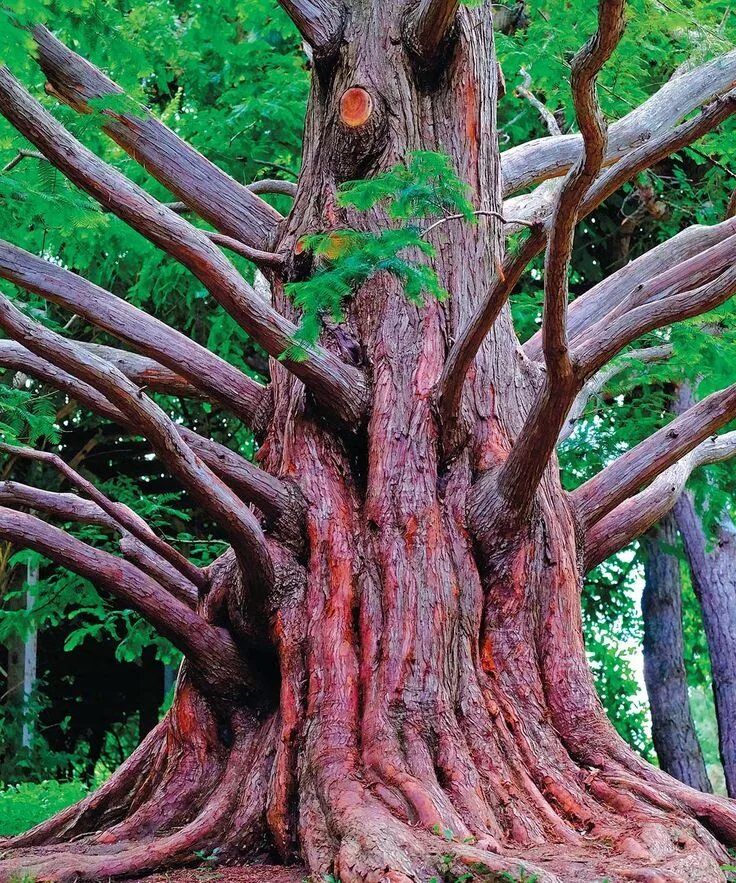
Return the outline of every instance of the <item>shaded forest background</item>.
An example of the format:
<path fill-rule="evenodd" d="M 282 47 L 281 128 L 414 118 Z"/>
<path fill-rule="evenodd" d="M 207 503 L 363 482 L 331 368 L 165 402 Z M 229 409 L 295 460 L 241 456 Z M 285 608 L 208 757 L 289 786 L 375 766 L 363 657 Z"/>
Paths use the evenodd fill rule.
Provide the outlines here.
<path fill-rule="evenodd" d="M 131 611 L 122 609 L 78 576 L 59 570 L 41 556 L 0 544 L 0 835 L 18 832 L 76 798 L 117 766 L 158 719 L 169 700 L 179 660 L 177 652 Z M 310 65 L 293 25 L 272 0 L 196 3 L 186 0 L 28 0 L 0 13 L 0 56 L 35 93 L 43 92 L 41 75 L 9 16 L 45 23 L 239 181 L 297 180 Z M 0 225 L 19 246 L 54 260 L 63 250 L 64 264 L 181 330 L 255 377 L 266 372 L 266 357 L 185 269 L 74 189 L 4 122 L 0 120 Z M 691 710 L 712 786 L 724 794 L 709 656 L 700 611 L 680 535 L 674 529 L 649 536 L 591 572 L 582 594 L 587 645 L 602 699 L 619 732 L 648 759 L 656 759 L 640 667 L 644 632 L 640 600 L 656 556 L 667 561 L 670 582 L 681 584 L 685 667 Z M 131 506 L 200 565 L 210 563 L 224 548 L 213 527 L 163 471 L 144 443 L 122 438 L 115 427 L 0 363 L 0 437 L 9 443 L 24 442 L 55 451 L 112 496 Z M 593 394 L 560 450 L 567 486 L 572 489 L 669 420 L 675 391 L 684 384 L 700 397 L 733 381 L 736 362 L 736 314 L 732 303 L 645 341 L 668 347 L 667 358 L 654 363 L 628 358 L 607 384 Z M 619 267 L 692 223 L 714 224 L 734 210 L 734 122 L 643 174 L 582 223 L 575 244 L 572 295 L 579 295 Z M 569 59 L 594 26 L 595 9 L 581 0 L 530 0 L 499 8 L 498 53 L 507 84 L 500 110 L 501 149 L 572 126 L 572 105 L 567 87 Z M 672 77 L 736 45 L 736 12 L 726 0 L 631 0 L 628 31 L 599 83 L 602 106 L 609 120 L 621 117 Z M 735 468 L 727 463 L 698 471 L 689 485 L 709 544 L 716 542 L 719 517 L 734 510 Z M 253 457 L 254 439 L 239 423 L 206 404 L 155 395 L 168 412 L 198 431 Z M 172 199 L 140 167 L 100 133 L 95 113 L 81 120 L 72 110 L 55 108 L 65 124 L 97 153 L 162 200 Z M 114 341 L 61 310 L 4 284 L 2 292 L 24 304 L 50 327 L 97 345 Z M 518 328 L 528 337 L 540 326 L 539 265 L 535 265 L 512 299 Z M 64 488 L 57 473 L 7 456 L 0 463 L 0 480 L 11 477 L 54 490 Z M 96 545 L 112 543 L 98 528 L 65 526 Z M 267 196 L 280 211 L 288 210 L 288 195 Z M 254 273 L 245 260 L 235 258 L 250 280 Z"/>

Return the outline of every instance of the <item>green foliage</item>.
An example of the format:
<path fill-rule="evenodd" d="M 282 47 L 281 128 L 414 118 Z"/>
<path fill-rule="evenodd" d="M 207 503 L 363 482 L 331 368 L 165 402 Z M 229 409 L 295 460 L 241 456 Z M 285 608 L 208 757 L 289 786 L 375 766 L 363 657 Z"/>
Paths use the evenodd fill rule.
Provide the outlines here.
<path fill-rule="evenodd" d="M 38 783 L 24 783 L 17 785 L 11 785 L 0 791 L 0 836 L 12 836 L 27 830 L 68 806 L 84 798 L 88 789 L 79 781 L 61 782 L 51 780 Z"/>
<path fill-rule="evenodd" d="M 468 188 L 456 175 L 447 156 L 427 151 L 410 153 L 405 162 L 370 179 L 347 182 L 338 192 L 338 205 L 365 213 L 382 205 L 389 220 L 401 224 L 398 228 L 388 228 L 378 233 L 366 233 L 352 228 L 304 236 L 300 244 L 314 256 L 318 269 L 308 280 L 287 284 L 285 291 L 302 313 L 301 324 L 295 336 L 295 345 L 287 350 L 281 358 L 297 359 L 304 357 L 305 348 L 317 342 L 324 316 L 338 323 L 344 321 L 343 302 L 377 272 L 386 272 L 399 279 L 410 302 L 420 306 L 426 294 L 441 300 L 447 297 L 434 269 L 420 258 L 434 257 L 434 247 L 424 239 L 418 222 L 427 218 L 456 214 L 468 221 L 476 220 L 468 197 Z"/>
<path fill-rule="evenodd" d="M 57 444 L 60 436 L 55 417 L 55 410 L 53 397 L 35 395 L 30 391 L 0 384 L 0 441 L 9 444 L 27 444 L 34 446 L 44 439 Z"/>

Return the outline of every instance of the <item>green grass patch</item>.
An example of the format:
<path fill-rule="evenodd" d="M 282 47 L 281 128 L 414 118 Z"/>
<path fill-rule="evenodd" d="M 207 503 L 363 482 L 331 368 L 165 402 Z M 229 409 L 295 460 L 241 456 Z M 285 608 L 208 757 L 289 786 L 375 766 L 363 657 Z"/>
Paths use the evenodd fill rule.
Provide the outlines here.
<path fill-rule="evenodd" d="M 10 785 L 0 791 L 0 836 L 12 836 L 23 832 L 48 818 L 57 812 L 86 796 L 88 790 L 81 782 L 75 781 L 67 782 L 45 781 L 40 783 L 23 783 L 16 785 Z"/>

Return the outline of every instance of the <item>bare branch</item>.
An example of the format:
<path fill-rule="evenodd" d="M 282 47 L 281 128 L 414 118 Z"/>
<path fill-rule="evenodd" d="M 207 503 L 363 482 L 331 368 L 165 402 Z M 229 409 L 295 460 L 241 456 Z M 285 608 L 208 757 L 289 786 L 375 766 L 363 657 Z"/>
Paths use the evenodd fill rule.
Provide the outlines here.
<path fill-rule="evenodd" d="M 602 369 L 587 381 L 576 398 L 568 414 L 558 440 L 558 446 L 570 437 L 578 421 L 583 417 L 589 401 L 595 396 L 615 377 L 637 362 L 649 363 L 668 360 L 674 352 L 672 344 L 664 344 L 630 351 L 624 354 L 621 358 Z"/>
<path fill-rule="evenodd" d="M 15 168 L 25 159 L 32 158 L 46 162 L 46 158 L 42 154 L 35 151 L 23 150 L 19 150 L 16 156 L 1 169 L 2 173 L 7 173 L 11 171 Z"/>
<path fill-rule="evenodd" d="M 450 32 L 459 6 L 459 0 L 420 0 L 405 18 L 403 34 L 405 42 L 410 51 L 426 66 L 437 60 L 438 55 Z"/>
<path fill-rule="evenodd" d="M 692 264 L 686 266 L 685 262 L 702 255 L 707 266 L 715 259 L 714 253 L 706 254 L 707 250 L 736 234 L 736 218 L 711 227 L 692 226 L 633 261 L 580 296 L 570 306 L 568 320 L 568 332 L 573 342 L 607 314 L 616 308 L 634 291 L 646 285 L 663 291 L 676 279 L 662 275 L 671 270 L 679 279 L 683 267 L 686 274 L 696 270 Z M 541 333 L 536 333 L 524 346 L 525 353 L 532 359 L 540 359 L 542 355 L 541 342 Z M 719 270 L 726 269 L 724 264 L 719 266 Z"/>
<path fill-rule="evenodd" d="M 580 383 L 568 349 L 567 326 L 568 276 L 575 226 L 582 200 L 601 168 L 606 152 L 606 127 L 597 101 L 596 76 L 612 54 L 623 33 L 625 0 L 599 0 L 598 31 L 573 58 L 571 83 L 575 109 L 584 144 L 581 157 L 564 182 L 550 223 L 544 273 L 544 301 L 542 335 L 544 358 L 547 371 L 544 383 L 506 461 L 496 476 L 481 476 L 477 484 L 476 501 L 483 507 L 482 496 L 497 492 L 505 502 L 510 518 L 523 517 L 531 504 L 540 480 L 552 456 L 567 413 L 577 394 Z"/>
<path fill-rule="evenodd" d="M 722 462 L 736 457 L 736 431 L 709 438 L 656 478 L 645 490 L 623 502 L 607 515 L 592 525 L 585 536 L 585 570 L 592 569 L 642 535 L 672 509 L 682 493 L 692 472 L 701 466 Z"/>
<path fill-rule="evenodd" d="M 637 305 L 637 292 L 633 293 L 630 305 L 625 301 L 614 314 L 601 320 L 576 342 L 574 354 L 582 375 L 588 378 L 626 346 L 644 334 L 667 325 L 697 316 L 716 308 L 736 293 L 736 265 L 732 265 L 714 279 L 696 288 L 649 299 L 641 305 Z M 680 282 L 680 287 L 689 284 L 685 276 Z M 731 248 L 736 247 L 736 236 Z"/>
<path fill-rule="evenodd" d="M 587 530 L 630 497 L 736 417 L 736 383 L 726 389 L 711 395 L 689 408 L 664 427 L 620 457 L 574 492 L 571 497 Z"/>
<path fill-rule="evenodd" d="M 342 4 L 336 0 L 279 0 L 280 4 L 293 21 L 306 41 L 312 48 L 317 58 L 328 56 L 336 51 L 343 36 L 344 20 L 344 10 Z"/>
<path fill-rule="evenodd" d="M 111 554 L 92 547 L 34 516 L 0 506 L 0 537 L 20 547 L 33 549 L 55 562 L 85 577 L 140 613 L 190 659 L 193 665 L 209 682 L 217 684 L 220 689 L 232 690 L 232 678 L 244 668 L 235 645 L 226 630 L 213 626 L 186 605 L 170 595 L 148 576 L 132 564 Z"/>
<path fill-rule="evenodd" d="M 213 398 L 207 396 L 179 374 L 165 367 L 153 359 L 117 348 L 90 342 L 78 341 L 79 345 L 116 366 L 123 374 L 142 388 L 168 395 L 199 399 L 206 398 L 213 403 Z M 21 347 L 16 342 L 2 340 L 0 344 L 0 350 Z"/>
<path fill-rule="evenodd" d="M 254 503 L 274 525 L 297 520 L 300 508 L 297 492 L 276 477 L 270 475 L 229 449 L 182 426 L 176 426 L 178 432 L 186 442 L 217 476 L 228 484 L 246 501 Z M 0 345 L 0 366 L 24 372 L 53 387 L 62 391 L 85 408 L 123 427 L 135 436 L 139 431 L 138 427 L 106 398 L 92 386 L 33 353 L 19 344 L 12 342 L 14 349 Z"/>
<path fill-rule="evenodd" d="M 90 481 L 86 479 L 55 453 L 25 447 L 0 444 L 0 451 L 15 457 L 47 464 L 56 470 L 76 488 L 84 493 L 107 515 L 134 537 L 152 549 L 155 553 L 174 567 L 185 577 L 188 582 L 203 590 L 207 584 L 207 579 L 204 573 L 154 532 L 144 520 L 128 507 L 123 504 L 111 500 Z"/>
<path fill-rule="evenodd" d="M 257 195 L 264 194 L 278 194 L 292 197 L 296 197 L 298 188 L 296 184 L 292 182 L 279 179 L 262 179 L 253 182 L 247 186 L 249 190 Z"/>
<path fill-rule="evenodd" d="M 267 243 L 279 220 L 279 215 L 248 188 L 235 181 L 159 121 L 144 107 L 126 99 L 131 108 L 121 112 L 109 108 L 102 111 L 105 121 L 103 128 L 114 140 L 165 187 L 221 232 L 257 249 Z M 32 32 L 38 48 L 38 60 L 54 94 L 79 112 L 91 112 L 90 101 L 123 95 L 123 90 L 89 62 L 69 49 L 43 27 L 39 25 Z M 110 102 L 112 108 L 122 103 Z"/>
<path fill-rule="evenodd" d="M 128 533 L 121 524 L 105 512 L 95 503 L 71 493 L 53 492 L 7 480 L 0 482 L 0 505 L 13 508 L 20 507 L 43 512 L 63 520 L 96 525 L 119 534 L 121 551 L 125 557 L 154 579 L 171 594 L 193 609 L 197 606 L 198 587 L 183 577 L 181 572 L 160 557 L 148 546 Z"/>
<path fill-rule="evenodd" d="M 520 70 L 523 80 L 522 85 L 518 86 L 515 91 L 518 95 L 526 99 L 538 112 L 545 124 L 551 136 L 559 136 L 562 134 L 558 123 L 553 113 L 547 108 L 545 104 L 536 97 L 531 90 L 532 78 L 526 69 L 523 66 Z"/>
<path fill-rule="evenodd" d="M 736 111 L 736 93 L 732 91 L 712 102 L 699 115 L 633 150 L 598 178 L 588 191 L 578 212 L 577 221 L 589 214 L 609 196 L 637 174 L 696 141 L 705 134 L 715 129 Z M 530 194 L 508 200 L 504 204 L 504 210 L 515 215 L 515 224 L 509 224 L 508 232 L 514 232 L 524 223 L 545 221 L 550 217 L 554 194 L 560 189 L 556 182 L 547 182 Z"/>
<path fill-rule="evenodd" d="M 644 103 L 627 115 L 610 126 L 605 162 L 612 163 L 636 147 L 665 133 L 695 109 L 711 101 L 720 94 L 736 87 L 736 51 L 732 51 L 668 82 Z M 549 178 L 565 174 L 579 158 L 583 144 L 581 134 L 570 134 L 552 138 L 541 138 L 510 149 L 501 154 L 504 194 L 508 195 Z"/>
<path fill-rule="evenodd" d="M 244 257 L 254 263 L 260 268 L 269 268 L 274 270 L 283 269 L 285 262 L 284 257 L 276 253 L 255 249 L 233 238 L 223 234 L 203 231 L 210 240 L 218 245 Z"/>
<path fill-rule="evenodd" d="M 545 238 L 541 230 L 533 230 L 517 254 L 507 258 L 500 273 L 494 277 L 483 302 L 458 337 L 449 352 L 438 387 L 438 404 L 444 438 L 443 445 L 446 457 L 452 457 L 462 442 L 462 437 L 453 437 L 453 433 L 460 428 L 458 419 L 465 379 L 481 345 L 531 259 L 537 254 Z"/>
<path fill-rule="evenodd" d="M 34 256 L 8 243 L 0 241 L 0 276 L 80 316 L 89 322 L 135 347 L 140 352 L 156 360 L 187 380 L 195 387 L 252 425 L 266 401 L 264 388 L 254 380 L 178 331 L 107 291 L 58 265 Z"/>
<path fill-rule="evenodd" d="M 292 346 L 296 327 L 261 299 L 205 235 L 182 218 L 164 207 L 144 191 L 99 159 L 66 131 L 12 76 L 6 68 L 0 68 L 0 110 L 19 131 L 39 149 L 72 181 L 132 227 L 182 263 L 202 282 L 215 298 L 268 353 L 277 359 Z M 362 373 L 319 346 L 314 346 L 303 361 L 283 360 L 283 364 L 307 385 L 324 408 L 349 425 L 360 424 L 367 406 L 367 391 Z"/>
<path fill-rule="evenodd" d="M 128 418 L 147 439 L 164 464 L 228 535 L 236 552 L 246 565 L 245 571 L 254 597 L 264 598 L 274 582 L 273 566 L 263 533 L 253 513 L 192 451 L 183 441 L 173 421 L 116 368 L 54 332 L 30 320 L 14 307 L 8 299 L 0 294 L 0 325 L 6 333 L 42 358 L 50 361 L 97 389 Z"/>

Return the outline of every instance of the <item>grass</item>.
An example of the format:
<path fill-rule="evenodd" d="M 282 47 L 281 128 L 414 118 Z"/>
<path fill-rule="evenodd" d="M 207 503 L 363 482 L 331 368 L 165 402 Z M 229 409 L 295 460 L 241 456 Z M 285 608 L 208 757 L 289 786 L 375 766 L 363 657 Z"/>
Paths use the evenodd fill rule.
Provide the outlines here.
<path fill-rule="evenodd" d="M 0 836 L 12 836 L 23 832 L 43 821 L 62 809 L 84 797 L 88 793 L 86 787 L 78 781 L 60 782 L 51 780 L 38 783 L 25 783 L 8 786 L 0 790 Z"/>

